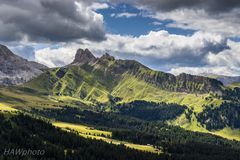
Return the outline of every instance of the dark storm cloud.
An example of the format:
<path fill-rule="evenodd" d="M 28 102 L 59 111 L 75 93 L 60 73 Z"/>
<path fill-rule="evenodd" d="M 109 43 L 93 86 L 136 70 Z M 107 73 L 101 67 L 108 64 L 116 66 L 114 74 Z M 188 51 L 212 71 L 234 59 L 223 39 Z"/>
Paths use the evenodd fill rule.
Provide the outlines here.
<path fill-rule="evenodd" d="M 121 2 L 128 3 L 133 3 L 150 7 L 151 8 L 162 11 L 169 11 L 181 8 L 186 8 L 195 9 L 193 8 L 199 9 L 203 9 L 209 12 L 226 12 L 236 8 L 239 8 L 240 6 L 240 0 L 135 0 L 131 1 L 125 0 L 111 0 L 112 2 L 123 3 Z"/>
<path fill-rule="evenodd" d="M 64 1 L 48 0 L 41 0 L 41 4 L 47 12 L 52 12 L 53 15 L 55 13 L 60 15 L 65 18 L 70 19 L 75 21 L 84 22 L 84 17 L 80 15 L 76 12 L 76 5 L 73 3 L 69 3 L 69 1 Z"/>
<path fill-rule="evenodd" d="M 176 53 L 177 51 L 179 54 L 172 56 L 168 58 L 162 58 L 154 57 L 148 56 L 150 57 L 145 57 L 146 60 L 150 60 L 151 62 L 147 64 L 149 64 L 157 66 L 158 64 L 165 65 L 171 65 L 186 66 L 197 67 L 208 64 L 205 58 L 210 52 L 214 54 L 217 54 L 225 50 L 229 50 L 231 48 L 227 45 L 227 41 L 223 41 L 220 43 L 216 43 L 216 44 L 209 42 L 205 44 L 205 46 L 199 49 L 194 50 L 192 48 L 186 47 L 183 48 L 179 50 L 180 49 L 176 49 Z M 154 48 L 160 51 L 161 53 L 162 48 L 155 46 L 151 46 L 152 50 Z M 144 50 L 148 50 L 151 48 L 141 48 Z M 198 54 L 195 53 L 196 51 L 197 50 Z"/>
<path fill-rule="evenodd" d="M 87 4 L 83 1 L 79 1 L 80 7 L 77 6 L 74 0 L 18 0 L 0 0 L 0 40 L 5 41 L 11 41 L 21 40 L 25 37 L 31 41 L 50 41 L 61 42 L 74 40 L 83 38 L 95 41 L 100 41 L 105 38 L 105 34 L 103 20 L 102 16 L 94 12 L 87 8 Z"/>

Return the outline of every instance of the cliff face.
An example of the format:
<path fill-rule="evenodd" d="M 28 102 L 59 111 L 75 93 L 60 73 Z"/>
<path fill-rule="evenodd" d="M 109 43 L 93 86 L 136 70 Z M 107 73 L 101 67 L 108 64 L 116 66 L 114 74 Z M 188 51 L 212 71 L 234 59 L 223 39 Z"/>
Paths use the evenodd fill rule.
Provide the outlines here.
<path fill-rule="evenodd" d="M 215 79 L 208 78 L 200 76 L 195 76 L 188 74 L 183 73 L 178 76 L 176 76 L 176 82 L 179 87 L 180 90 L 186 90 L 191 92 L 195 92 L 195 91 L 204 93 L 212 91 L 221 91 L 223 87 L 223 83 Z"/>
<path fill-rule="evenodd" d="M 82 50 L 84 49 L 78 49 L 76 54 L 75 57 L 74 61 L 70 64 L 75 65 L 79 65 L 89 63 L 94 63 L 97 59 L 88 49 Z"/>
<path fill-rule="evenodd" d="M 213 92 L 217 91 L 221 91 L 223 87 L 223 84 L 219 81 L 214 79 L 198 76 L 191 75 L 187 74 L 184 73 L 177 76 L 163 72 L 148 70 L 144 71 L 141 71 L 137 73 L 134 73 L 135 76 L 147 82 L 155 85 L 161 88 L 166 90 L 178 92 L 197 93 L 207 93 L 211 91 Z"/>
<path fill-rule="evenodd" d="M 9 50 L 6 46 L 0 45 L 0 84 L 3 85 L 16 85 L 21 84 L 30 80 L 35 77 L 36 77 L 42 73 L 44 69 L 47 69 L 47 67 L 43 65 L 39 64 L 35 62 L 31 62 L 16 55 Z"/>

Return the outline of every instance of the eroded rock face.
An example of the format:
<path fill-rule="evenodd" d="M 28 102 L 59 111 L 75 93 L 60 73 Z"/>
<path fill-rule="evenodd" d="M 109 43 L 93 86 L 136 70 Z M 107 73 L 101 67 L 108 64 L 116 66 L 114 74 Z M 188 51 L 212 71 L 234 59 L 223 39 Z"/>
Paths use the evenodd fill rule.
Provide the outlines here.
<path fill-rule="evenodd" d="M 20 57 L 16 55 L 12 52 L 5 46 L 4 45 L 0 45 L 0 85 L 16 85 L 24 83 L 30 80 L 35 77 L 36 77 L 42 73 L 44 69 L 47 69 L 47 67 L 38 63 L 29 61 Z"/>
<path fill-rule="evenodd" d="M 83 50 L 84 49 L 78 49 L 76 54 L 75 57 L 74 61 L 70 64 L 75 65 L 77 65 L 93 63 L 95 62 L 97 58 L 87 49 Z"/>
<path fill-rule="evenodd" d="M 194 91 L 199 90 L 204 93 L 212 91 L 221 91 L 222 87 L 223 87 L 223 83 L 215 79 L 205 77 L 201 76 L 196 76 L 184 73 L 183 73 L 178 76 L 176 76 L 176 78 L 178 86 L 182 86 L 180 87 L 184 92 L 184 88 L 186 90 L 191 90 L 189 91 L 196 92 Z"/>

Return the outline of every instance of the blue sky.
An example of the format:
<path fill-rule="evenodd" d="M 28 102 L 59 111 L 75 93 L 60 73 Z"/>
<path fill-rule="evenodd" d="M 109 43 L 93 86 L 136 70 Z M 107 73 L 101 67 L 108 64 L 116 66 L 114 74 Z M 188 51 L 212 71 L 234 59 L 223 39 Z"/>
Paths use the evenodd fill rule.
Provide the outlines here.
<path fill-rule="evenodd" d="M 78 48 L 89 48 L 95 55 L 100 56 L 106 52 L 120 59 L 135 59 L 147 66 L 154 69 L 177 74 L 184 72 L 194 74 L 208 73 L 230 75 L 240 75 L 240 32 L 239 27 L 240 1 L 236 2 L 225 0 L 218 0 L 204 1 L 194 0 L 190 1 L 182 0 L 134 0 L 130 1 L 124 0 L 94 0 L 90 1 L 80 0 L 40 0 L 36 1 L 28 0 L 22 0 L 20 1 L 3 1 L 0 5 L 0 43 L 6 45 L 17 54 L 27 59 L 41 63 L 49 67 L 56 67 L 66 65 L 71 63 Z"/>
<path fill-rule="evenodd" d="M 161 20 L 163 21 L 153 18 L 144 16 L 144 11 L 140 10 L 133 6 L 125 3 L 122 3 L 117 5 L 112 6 L 114 5 L 109 4 L 111 7 L 104 9 L 97 10 L 97 12 L 103 15 L 104 17 L 107 32 L 115 34 L 127 35 L 138 36 L 146 34 L 151 31 L 166 30 L 170 33 L 172 34 L 187 35 L 191 35 L 193 34 L 195 30 L 187 29 L 175 28 L 171 27 L 167 27 L 167 25 L 173 22 L 172 20 Z M 117 15 L 122 13 L 127 13 L 136 14 L 136 16 L 130 17 L 129 18 L 125 17 L 119 17 L 113 16 L 113 14 Z"/>

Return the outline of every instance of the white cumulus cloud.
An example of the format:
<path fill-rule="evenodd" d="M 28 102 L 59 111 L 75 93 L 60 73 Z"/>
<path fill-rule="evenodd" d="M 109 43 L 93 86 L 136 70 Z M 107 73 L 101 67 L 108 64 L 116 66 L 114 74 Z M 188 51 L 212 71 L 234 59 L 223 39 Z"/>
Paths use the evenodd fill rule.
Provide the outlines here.
<path fill-rule="evenodd" d="M 168 33 L 167 31 L 162 30 L 160 31 L 151 31 L 146 35 L 142 35 L 138 37 L 109 34 L 106 35 L 106 40 L 101 42 L 94 42 L 86 40 L 82 40 L 78 43 L 71 43 L 57 49 L 51 49 L 49 48 L 36 51 L 36 60 L 43 63 L 43 59 L 45 61 L 44 64 L 48 64 L 48 66 L 57 66 L 70 63 L 74 56 L 75 52 L 78 48 L 88 48 L 94 52 L 99 53 L 109 52 L 120 57 L 124 54 L 125 58 L 126 55 L 133 56 L 138 56 L 150 58 L 159 60 L 160 65 L 163 63 L 177 64 L 190 65 L 199 65 L 207 62 L 206 56 L 210 53 L 216 53 L 226 49 L 227 47 L 227 40 L 222 36 L 215 34 L 200 32 L 198 32 L 190 36 L 177 35 Z M 58 54 L 63 54 L 63 56 L 67 56 L 70 58 L 64 58 Z M 54 57 L 59 60 L 53 61 Z M 72 48 L 69 50 L 65 48 Z"/>

